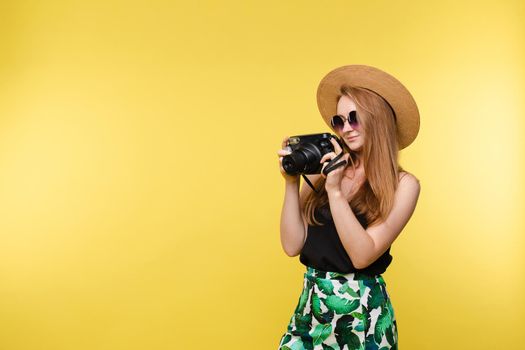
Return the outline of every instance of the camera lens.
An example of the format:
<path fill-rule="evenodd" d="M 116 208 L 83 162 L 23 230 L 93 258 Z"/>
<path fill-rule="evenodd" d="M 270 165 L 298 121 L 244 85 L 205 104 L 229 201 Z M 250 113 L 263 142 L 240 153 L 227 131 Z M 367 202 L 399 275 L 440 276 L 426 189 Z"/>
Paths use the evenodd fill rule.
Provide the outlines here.
<path fill-rule="evenodd" d="M 283 169 L 290 175 L 296 175 L 301 173 L 306 174 L 310 174 L 317 173 L 321 166 L 319 162 L 322 156 L 320 151 L 315 145 L 311 144 L 305 144 L 304 147 L 299 148 L 294 151 L 290 154 L 284 157 L 282 161 Z"/>
<path fill-rule="evenodd" d="M 299 174 L 304 167 L 306 163 L 307 159 L 304 154 L 296 151 L 295 151 L 290 154 L 284 157 L 283 156 L 282 165 L 284 170 L 290 175 L 295 175 Z"/>

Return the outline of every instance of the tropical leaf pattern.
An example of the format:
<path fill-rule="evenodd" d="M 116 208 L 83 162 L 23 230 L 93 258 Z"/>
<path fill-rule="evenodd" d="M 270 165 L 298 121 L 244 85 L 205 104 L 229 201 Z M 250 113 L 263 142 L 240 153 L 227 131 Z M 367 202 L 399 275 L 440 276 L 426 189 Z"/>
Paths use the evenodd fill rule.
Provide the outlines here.
<path fill-rule="evenodd" d="M 281 338 L 278 350 L 375 350 L 398 349 L 398 341 L 397 326 L 393 309 L 386 287 L 385 281 L 381 275 L 370 276 L 360 273 L 352 273 L 344 274 L 336 272 L 327 272 L 307 267 L 304 277 L 303 288 L 297 305 L 288 325 L 287 330 Z"/>

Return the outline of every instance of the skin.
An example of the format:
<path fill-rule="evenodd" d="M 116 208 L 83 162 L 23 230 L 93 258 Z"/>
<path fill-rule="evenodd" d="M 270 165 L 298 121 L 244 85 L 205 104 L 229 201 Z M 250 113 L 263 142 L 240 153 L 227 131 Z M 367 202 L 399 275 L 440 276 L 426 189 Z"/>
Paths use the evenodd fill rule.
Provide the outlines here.
<path fill-rule="evenodd" d="M 364 137 L 358 127 L 354 130 L 346 120 L 344 126 L 340 133 L 337 133 L 339 137 L 343 138 L 348 147 L 353 151 L 357 153 L 360 158 L 361 152 L 364 142 Z M 356 105 L 354 101 L 348 96 L 344 95 L 339 100 L 337 106 L 337 114 L 338 114 L 347 118 L 351 111 L 356 111 Z M 351 141 L 346 138 L 351 137 L 357 136 L 358 137 L 351 140 Z"/>
<path fill-rule="evenodd" d="M 358 154 L 359 159 L 364 142 L 364 137 L 358 129 L 353 129 L 348 122 L 345 122 L 344 126 L 340 133 L 336 134 L 343 139 L 350 149 Z M 355 102 L 349 97 L 345 95 L 340 98 L 337 105 L 337 114 L 347 117 L 349 112 L 356 110 Z M 279 158 L 281 174 L 287 182 L 294 182 L 299 180 L 299 176 L 291 176 L 286 173 L 282 167 L 282 158 L 291 152 L 284 150 L 287 144 L 288 137 L 285 137 L 282 142 L 282 149 L 277 152 Z M 327 154 L 321 159 L 320 163 L 327 162 L 337 155 L 333 152 Z M 353 173 L 352 169 L 348 167 L 341 167 L 346 175 L 349 175 Z M 348 155 L 344 155 L 339 161 L 348 160 Z M 358 172 L 362 172 L 363 168 L 361 165 L 357 170 Z M 315 178 L 315 176 L 325 176 L 323 175 L 312 175 L 308 178 Z M 339 146 L 333 139 L 332 144 Z M 348 137 L 353 137 L 353 139 L 349 141 Z M 335 180 L 332 176 L 330 180 Z M 326 185 L 331 186 L 331 182 Z M 351 179 L 353 176 L 349 176 Z"/>
<path fill-rule="evenodd" d="M 364 229 L 349 206 L 349 200 L 357 191 L 364 179 L 363 163 L 359 166 L 354 173 L 350 166 L 337 168 L 329 173 L 326 177 L 325 187 L 328 195 L 329 204 L 335 226 L 343 246 L 356 268 L 362 269 L 368 266 L 383 254 L 399 235 L 413 214 L 420 192 L 420 183 L 416 177 L 408 173 L 403 173 L 400 177 L 399 184 L 395 194 L 393 207 L 385 221 Z M 300 209 L 304 203 L 304 199 L 311 190 L 308 186 L 304 184 L 299 194 L 299 176 L 291 177 L 285 174 L 281 166 L 281 172 L 286 181 L 285 201 L 281 217 L 281 243 L 287 255 L 292 256 L 299 255 L 307 235 L 307 225 L 304 217 L 301 217 Z M 358 158 L 363 145 L 365 135 L 352 128 L 346 121 L 344 127 L 338 134 L 350 149 L 358 153 Z M 346 117 L 351 110 L 355 110 L 355 104 L 350 97 L 344 96 L 338 101 L 337 113 Z M 337 142 L 331 139 L 335 151 L 327 154 L 321 159 L 321 163 L 329 161 L 343 151 Z M 281 149 L 278 153 L 281 164 L 282 157 L 289 153 Z M 338 161 L 348 160 L 348 153 Z M 347 136 L 358 136 L 350 141 Z M 286 145 L 287 136 L 283 141 L 283 149 Z M 310 180 L 315 181 L 315 176 L 309 176 Z"/>
<path fill-rule="evenodd" d="M 354 172 L 350 163 L 346 167 L 341 167 L 329 173 L 327 179 L 325 186 L 326 192 L 339 189 L 345 194 L 345 198 L 350 200 L 352 195 L 356 192 L 361 184 L 364 180 L 364 171 L 363 162 L 359 162 L 360 164 Z M 337 132 L 337 136 L 344 141 L 347 146 L 354 152 L 357 153 L 358 159 L 360 159 L 364 142 L 364 135 L 360 132 L 359 128 L 353 129 L 347 121 L 345 121 L 343 129 Z M 349 97 L 345 95 L 339 99 L 337 106 L 337 114 L 347 117 L 351 111 L 356 111 L 356 106 L 354 101 Z M 340 146 L 335 140 L 330 139 L 336 151 L 324 155 L 320 162 L 323 163 L 331 160 L 342 151 Z M 348 162 L 349 154 L 345 154 L 339 161 L 344 160 Z M 344 175 L 350 180 L 346 180 L 343 186 L 342 179 Z M 327 164 L 323 165 L 324 170 Z M 348 137 L 352 137 L 351 141 Z M 324 177 L 324 175 L 319 175 Z"/>

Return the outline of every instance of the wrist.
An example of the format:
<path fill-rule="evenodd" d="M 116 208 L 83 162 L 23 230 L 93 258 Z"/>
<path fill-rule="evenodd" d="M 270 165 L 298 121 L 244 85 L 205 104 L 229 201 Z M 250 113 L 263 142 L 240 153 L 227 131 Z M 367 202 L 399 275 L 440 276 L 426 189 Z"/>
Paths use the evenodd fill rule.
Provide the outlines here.
<path fill-rule="evenodd" d="M 327 190 L 327 194 L 329 198 L 341 198 L 343 197 L 341 189 L 329 189 L 331 190 Z"/>
<path fill-rule="evenodd" d="M 295 178 L 289 178 L 285 179 L 285 183 L 288 187 L 289 184 L 291 186 L 300 184 L 299 183 L 299 178 L 297 177 L 298 178 L 293 179 Z"/>

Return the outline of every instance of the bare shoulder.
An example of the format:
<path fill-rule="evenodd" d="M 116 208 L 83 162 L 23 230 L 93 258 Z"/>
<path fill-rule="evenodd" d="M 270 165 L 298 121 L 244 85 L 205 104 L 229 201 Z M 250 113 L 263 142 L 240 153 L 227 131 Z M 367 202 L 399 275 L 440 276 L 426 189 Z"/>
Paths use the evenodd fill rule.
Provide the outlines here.
<path fill-rule="evenodd" d="M 409 195 L 416 201 L 419 195 L 420 189 L 421 188 L 419 179 L 411 173 L 404 171 L 399 173 L 399 183 L 397 192 L 404 196 Z"/>
<path fill-rule="evenodd" d="M 413 174 L 406 171 L 401 171 L 403 172 L 399 172 L 399 182 L 400 184 L 404 182 L 405 183 L 410 183 L 413 185 L 418 184 L 416 185 L 420 185 L 420 182 L 418 178 Z"/>

